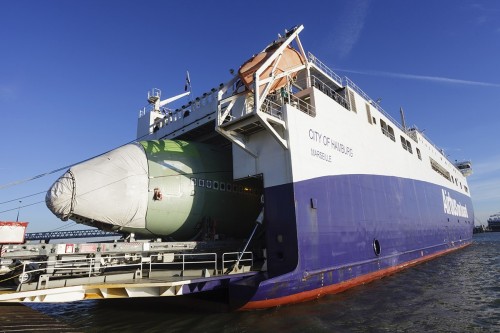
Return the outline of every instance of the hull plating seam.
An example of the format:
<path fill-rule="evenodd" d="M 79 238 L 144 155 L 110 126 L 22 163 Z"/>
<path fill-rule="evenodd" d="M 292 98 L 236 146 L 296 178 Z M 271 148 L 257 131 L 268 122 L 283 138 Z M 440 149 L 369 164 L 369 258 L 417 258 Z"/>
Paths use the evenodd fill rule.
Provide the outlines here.
<path fill-rule="evenodd" d="M 373 259 L 367 260 L 359 262 L 354 262 L 349 264 L 325 268 L 317 270 L 307 271 L 304 272 L 304 278 L 306 279 L 315 275 L 326 273 L 339 269 L 343 269 L 361 265 L 370 263 L 380 261 L 380 258 L 375 258 Z M 408 251 L 403 252 L 385 256 L 383 259 L 389 259 L 393 257 L 396 257 L 407 254 L 414 253 L 440 247 L 446 246 L 447 244 L 444 243 Z M 460 249 L 463 246 L 459 246 Z"/>

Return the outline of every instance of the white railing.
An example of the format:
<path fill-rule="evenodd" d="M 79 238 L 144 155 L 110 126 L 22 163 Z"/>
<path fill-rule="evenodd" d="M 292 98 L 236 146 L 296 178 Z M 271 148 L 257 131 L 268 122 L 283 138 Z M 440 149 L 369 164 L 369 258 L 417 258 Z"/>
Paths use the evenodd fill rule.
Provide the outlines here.
<path fill-rule="evenodd" d="M 328 86 L 322 81 L 320 80 L 315 76 L 311 76 L 311 81 L 312 85 L 324 93 L 328 96 L 336 101 L 343 106 L 348 109 L 349 105 L 348 101 L 334 90 Z"/>
<path fill-rule="evenodd" d="M 172 261 L 163 262 L 158 260 L 159 259 L 166 255 L 166 254 L 153 255 L 148 258 L 150 258 L 149 265 L 149 272 L 153 271 L 156 267 L 169 266 L 171 267 L 175 265 L 180 266 L 182 271 L 186 270 L 186 266 L 189 265 L 194 266 L 190 268 L 193 268 L 202 264 L 208 266 L 214 265 L 212 266 L 215 273 L 217 270 L 217 253 L 195 253 L 191 254 L 175 254 Z M 197 256 L 200 260 L 194 261 L 190 259 Z M 179 261 L 175 261 L 175 257 L 182 259 Z M 156 261 L 151 260 L 154 258 L 157 259 Z M 208 259 L 213 258 L 210 260 L 202 260 L 204 259 Z"/>
<path fill-rule="evenodd" d="M 251 252 L 227 252 L 229 253 L 224 253 L 222 257 L 222 272 L 226 272 L 226 269 L 229 269 L 233 267 L 237 262 L 242 263 L 246 263 L 250 262 L 250 265 L 245 265 L 252 267 L 253 265 L 253 253 Z M 227 266 L 226 265 L 226 264 L 231 264 Z M 241 256 L 239 260 L 237 259 Z"/>
<path fill-rule="evenodd" d="M 397 121 L 388 113 L 376 102 L 369 97 L 363 90 L 356 85 L 353 81 L 346 77 L 342 78 L 312 54 L 308 51 L 308 57 L 310 62 L 311 62 L 323 71 L 328 75 L 341 86 L 345 86 L 349 87 L 356 92 L 375 108 L 379 111 L 396 126 L 406 133 L 406 131 L 401 124 Z"/>
<path fill-rule="evenodd" d="M 140 276 L 143 276 L 144 268 L 149 273 L 160 270 L 178 270 L 183 271 L 191 269 L 193 270 L 212 269 L 215 275 L 218 271 L 224 274 L 228 265 L 236 263 L 241 252 L 228 252 L 222 254 L 221 269 L 218 269 L 218 258 L 217 253 L 168 253 L 156 254 L 145 257 L 138 255 L 108 256 L 104 256 L 100 258 L 74 258 L 43 261 L 34 261 L 26 262 L 16 267 L 15 273 L 11 278 L 17 278 L 20 285 L 35 281 L 41 274 L 46 274 L 50 277 L 68 278 L 81 277 L 88 277 L 102 275 L 107 269 L 112 269 L 111 274 L 116 271 L 119 273 L 128 272 L 140 272 Z M 244 252 L 242 257 L 238 262 L 248 264 L 253 267 L 253 252 Z M 119 271 L 115 269 L 125 267 L 125 271 Z M 163 256 L 171 256 L 167 260 L 163 260 Z"/>
<path fill-rule="evenodd" d="M 290 99 L 290 104 L 294 107 L 310 116 L 314 117 L 316 115 L 315 108 L 315 107 L 301 99 L 291 94 Z"/>
<path fill-rule="evenodd" d="M 334 80 L 341 85 L 342 85 L 342 78 L 334 72 L 327 66 L 312 54 L 313 53 L 308 52 L 307 57 L 308 55 L 308 60 L 328 75 Z"/>
<path fill-rule="evenodd" d="M 36 275 L 37 276 L 43 273 L 51 274 L 54 276 L 63 276 L 67 275 L 82 276 L 87 276 L 89 277 L 96 274 L 100 274 L 103 269 L 112 267 L 115 268 L 125 267 L 130 268 L 136 266 L 142 270 L 142 261 L 140 256 L 119 256 L 103 257 L 98 259 L 94 258 L 76 258 L 40 261 L 33 261 L 22 263 L 22 270 L 14 277 L 19 277 L 19 282 L 21 283 L 32 282 L 27 280 L 31 280 L 30 275 Z"/>
<path fill-rule="evenodd" d="M 345 85 L 355 91 L 369 103 L 375 108 L 379 111 L 396 126 L 406 133 L 406 129 L 388 113 L 375 101 L 371 99 L 368 95 L 351 80 L 345 76 L 343 79 L 332 70 L 326 65 L 309 52 L 308 53 L 308 57 L 310 62 L 311 62 L 330 76 L 333 80 L 338 82 L 341 86 Z"/>
<path fill-rule="evenodd" d="M 273 101 L 268 98 L 266 98 L 263 102 L 260 110 L 265 113 L 269 114 L 280 119 L 282 119 L 282 113 L 281 108 L 283 107 L 279 104 Z"/>
<path fill-rule="evenodd" d="M 376 109 L 379 111 L 396 126 L 402 131 L 406 134 L 406 129 L 388 113 L 376 102 L 371 99 L 367 94 L 352 81 L 349 78 L 345 77 L 345 85 L 355 91 L 361 96 L 370 104 Z"/>

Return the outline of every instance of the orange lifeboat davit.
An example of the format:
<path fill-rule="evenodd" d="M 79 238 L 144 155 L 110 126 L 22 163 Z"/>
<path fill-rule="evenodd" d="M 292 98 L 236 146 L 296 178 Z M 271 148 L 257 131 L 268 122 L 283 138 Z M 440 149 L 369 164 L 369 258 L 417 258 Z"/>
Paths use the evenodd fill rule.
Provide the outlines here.
<path fill-rule="evenodd" d="M 274 67 L 274 75 L 278 75 L 293 68 L 304 64 L 306 59 L 296 50 L 290 46 L 287 46 L 283 51 L 282 56 L 274 60 L 262 73 L 258 79 L 262 80 L 270 77 L 270 75 Z M 241 80 L 249 90 L 254 91 L 254 74 L 274 53 L 280 45 L 278 44 L 274 44 L 262 52 L 254 56 L 242 65 L 239 70 L 239 76 Z M 287 77 L 283 77 L 274 81 L 271 86 L 269 92 L 272 92 L 286 85 L 287 81 Z M 259 91 L 262 92 L 265 86 L 261 83 Z M 294 80 L 296 77 L 297 73 L 296 72 L 291 75 Z"/>

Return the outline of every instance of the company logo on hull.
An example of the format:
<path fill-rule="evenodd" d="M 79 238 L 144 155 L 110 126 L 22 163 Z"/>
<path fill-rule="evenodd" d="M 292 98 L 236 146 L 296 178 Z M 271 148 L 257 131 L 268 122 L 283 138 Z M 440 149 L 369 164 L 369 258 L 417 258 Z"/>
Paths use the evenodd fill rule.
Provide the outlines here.
<path fill-rule="evenodd" d="M 450 196 L 449 192 L 445 191 L 447 190 L 442 189 L 442 193 L 444 209 L 444 212 L 451 215 L 456 216 L 467 218 L 469 217 L 468 214 L 466 205 L 463 205 L 458 202 Z"/>

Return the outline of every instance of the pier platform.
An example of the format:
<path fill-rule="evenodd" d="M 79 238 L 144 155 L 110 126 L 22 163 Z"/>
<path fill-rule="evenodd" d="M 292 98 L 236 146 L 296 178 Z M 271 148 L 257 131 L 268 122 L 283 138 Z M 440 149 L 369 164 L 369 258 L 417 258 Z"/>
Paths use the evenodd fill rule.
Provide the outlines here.
<path fill-rule="evenodd" d="M 0 290 L 0 303 L 5 302 L 9 304 L 16 303 L 31 302 L 38 303 L 67 302 L 91 299 L 97 299 L 176 296 L 184 295 L 223 288 L 231 281 L 235 281 L 255 275 L 255 270 L 235 274 L 204 277 L 178 277 L 134 278 L 128 274 L 105 275 L 96 277 L 67 279 L 23 284 L 16 289 L 8 289 Z M 129 279 L 121 280 L 119 279 L 129 275 Z"/>

